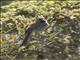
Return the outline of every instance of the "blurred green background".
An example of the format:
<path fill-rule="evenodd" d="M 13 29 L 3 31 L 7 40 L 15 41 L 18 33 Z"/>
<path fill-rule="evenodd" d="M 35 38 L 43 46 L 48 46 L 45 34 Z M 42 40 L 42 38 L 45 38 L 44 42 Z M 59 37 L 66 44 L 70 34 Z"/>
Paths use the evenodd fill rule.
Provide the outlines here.
<path fill-rule="evenodd" d="M 40 0 L 41 1 L 35 0 L 30 0 L 32 1 L 24 0 L 2 0 L 0 3 L 0 12 L 1 10 L 0 17 L 0 49 L 0 59 L 3 60 L 80 60 L 80 1 L 70 1 L 68 0 L 58 1 Z M 29 48 L 25 49 L 20 48 L 20 49 L 18 48 L 22 41 L 23 41 L 24 37 L 24 33 L 26 28 L 37 19 L 36 18 L 35 16 L 38 14 L 42 14 L 46 19 L 51 16 L 52 16 L 52 19 L 48 19 L 48 23 L 52 26 L 47 29 L 47 30 L 42 32 L 38 34 L 33 33 L 30 39 L 29 46 Z M 17 50 L 11 51 L 14 49 L 12 48 L 17 48 Z M 56 21 L 55 23 L 53 22 Z"/>

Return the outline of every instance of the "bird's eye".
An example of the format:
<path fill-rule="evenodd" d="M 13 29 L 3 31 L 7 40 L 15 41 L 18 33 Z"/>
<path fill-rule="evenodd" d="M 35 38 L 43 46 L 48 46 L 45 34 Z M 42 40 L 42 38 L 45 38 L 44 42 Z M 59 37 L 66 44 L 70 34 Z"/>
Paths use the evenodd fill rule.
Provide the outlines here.
<path fill-rule="evenodd" d="M 41 20 L 41 22 L 46 22 L 43 20 Z"/>

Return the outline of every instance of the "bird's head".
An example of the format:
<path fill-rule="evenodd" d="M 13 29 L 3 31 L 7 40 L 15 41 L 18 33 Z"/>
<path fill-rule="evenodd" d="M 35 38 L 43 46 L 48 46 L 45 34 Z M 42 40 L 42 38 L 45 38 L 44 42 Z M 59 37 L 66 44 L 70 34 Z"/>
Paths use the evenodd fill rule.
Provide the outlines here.
<path fill-rule="evenodd" d="M 47 21 L 47 19 L 44 19 L 46 18 L 42 15 L 41 15 L 37 16 L 36 20 L 37 18 L 36 22 L 41 23 L 47 25 L 49 25 Z"/>

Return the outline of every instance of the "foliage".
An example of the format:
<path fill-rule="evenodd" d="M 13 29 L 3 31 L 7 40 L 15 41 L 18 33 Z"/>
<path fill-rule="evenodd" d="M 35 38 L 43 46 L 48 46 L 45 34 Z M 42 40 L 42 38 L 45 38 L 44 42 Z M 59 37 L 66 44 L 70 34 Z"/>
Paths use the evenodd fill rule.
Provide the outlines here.
<path fill-rule="evenodd" d="M 17 59 L 26 60 L 38 60 L 42 59 L 55 60 L 79 60 L 80 58 L 80 2 L 78 1 L 69 1 L 65 0 L 67 1 L 2 1 L 1 7 L 0 22 L 0 27 L 1 25 L 0 32 L 1 30 L 0 35 L 1 39 L 0 43 L 1 45 L 0 49 L 1 49 L 0 53 L 0 58 L 3 60 L 19 60 Z M 33 33 L 31 38 L 29 39 L 32 40 L 28 43 L 30 44 L 28 48 L 23 48 L 25 47 L 19 48 L 18 48 L 21 43 L 23 41 L 24 37 L 24 32 L 26 28 L 27 27 L 36 20 L 36 16 L 39 14 L 42 14 L 48 21 L 50 25 L 50 27 L 45 31 L 39 32 L 39 34 L 37 33 Z M 49 19 L 48 19 L 51 15 L 53 17 Z M 17 48 L 16 50 L 12 51 L 15 48 Z"/>

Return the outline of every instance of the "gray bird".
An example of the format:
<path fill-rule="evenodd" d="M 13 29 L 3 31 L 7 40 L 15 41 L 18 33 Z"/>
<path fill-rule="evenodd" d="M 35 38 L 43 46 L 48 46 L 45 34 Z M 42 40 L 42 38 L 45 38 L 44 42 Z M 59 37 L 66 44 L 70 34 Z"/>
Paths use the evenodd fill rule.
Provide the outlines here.
<path fill-rule="evenodd" d="M 25 37 L 21 45 L 22 46 L 24 46 L 28 44 L 30 36 L 31 36 L 32 32 L 38 32 L 46 29 L 49 25 L 46 19 L 41 15 L 37 17 L 36 22 L 31 25 L 26 29 L 25 33 Z"/>

